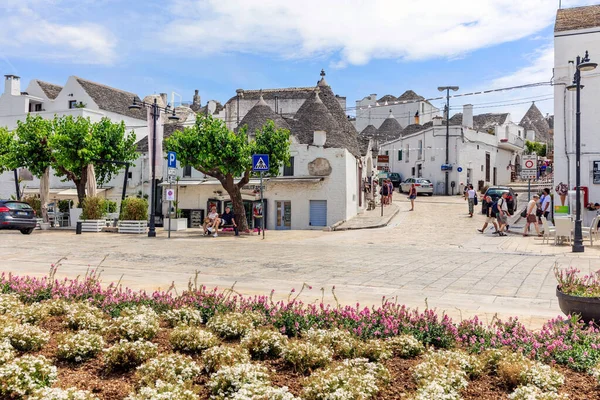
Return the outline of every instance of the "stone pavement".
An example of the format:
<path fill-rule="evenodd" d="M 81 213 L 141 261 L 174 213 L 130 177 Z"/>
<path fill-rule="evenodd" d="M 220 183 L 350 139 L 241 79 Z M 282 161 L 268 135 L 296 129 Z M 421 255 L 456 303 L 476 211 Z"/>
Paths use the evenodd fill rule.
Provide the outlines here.
<path fill-rule="evenodd" d="M 382 208 L 380 203 L 374 210 L 366 211 L 337 226 L 332 230 L 339 231 L 362 229 L 370 229 L 379 228 L 387 226 L 390 222 L 398 213 L 400 209 L 397 202 L 383 207 L 383 216 L 382 213 Z"/>
<path fill-rule="evenodd" d="M 553 268 L 575 266 L 587 273 L 600 268 L 600 246 L 586 247 L 586 253 L 573 255 L 568 247 L 545 245 L 536 237 L 482 235 L 475 230 L 483 224 L 483 216 L 468 217 L 466 201 L 458 197 L 418 197 L 414 212 L 408 212 L 409 202 L 401 196 L 396 201 L 399 211 L 386 228 L 337 232 L 309 231 L 268 231 L 264 241 L 258 236 L 203 237 L 199 231 L 174 232 L 170 240 L 162 230 L 155 240 L 142 236 L 105 233 L 76 235 L 71 231 L 37 231 L 28 237 L 12 232 L 0 232 L 0 271 L 41 276 L 47 273 L 51 263 L 67 255 L 57 275 L 74 277 L 99 264 L 104 257 L 102 278 L 105 282 L 121 280 L 124 286 L 145 289 L 167 289 L 173 281 L 178 291 L 184 290 L 195 271 L 200 271 L 199 281 L 208 286 L 231 287 L 244 294 L 267 294 L 276 289 L 275 299 L 286 298 L 292 287 L 299 291 L 304 282 L 312 286 L 312 290 L 305 289 L 299 298 L 308 301 L 335 302 L 332 289 L 341 303 L 371 305 L 381 304 L 382 295 L 412 307 L 424 308 L 426 304 L 457 319 L 474 315 L 490 320 L 497 313 L 499 317 L 518 316 L 530 327 L 540 327 L 543 321 L 561 314 L 556 301 Z"/>

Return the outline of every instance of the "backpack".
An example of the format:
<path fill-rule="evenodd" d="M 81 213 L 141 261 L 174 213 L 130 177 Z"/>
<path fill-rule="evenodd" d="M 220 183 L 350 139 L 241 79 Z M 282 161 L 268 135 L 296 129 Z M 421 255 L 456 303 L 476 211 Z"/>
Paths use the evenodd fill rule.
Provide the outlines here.
<path fill-rule="evenodd" d="M 498 202 L 499 201 L 496 201 L 492 204 L 491 208 L 492 206 L 492 212 L 493 214 L 497 214 L 499 213 Z"/>

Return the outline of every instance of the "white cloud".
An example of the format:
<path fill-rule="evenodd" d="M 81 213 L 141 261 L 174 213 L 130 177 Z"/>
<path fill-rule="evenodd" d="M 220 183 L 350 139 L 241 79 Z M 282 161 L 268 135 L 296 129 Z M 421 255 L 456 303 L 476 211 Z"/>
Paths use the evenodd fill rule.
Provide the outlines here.
<path fill-rule="evenodd" d="M 57 60 L 89 64 L 112 64 L 116 59 L 116 45 L 117 41 L 114 35 L 101 25 L 83 22 L 73 23 L 64 23 L 54 22 L 38 11 L 41 9 L 48 10 L 48 6 L 55 6 L 55 4 L 43 4 L 38 0 L 30 0 L 16 1 L 10 0 L 0 7 L 0 50 L 6 57 L 17 57 L 39 59 L 50 61 Z M 60 11 L 60 7 L 51 11 Z"/>
<path fill-rule="evenodd" d="M 420 60 L 440 57 L 453 58 L 478 49 L 523 38 L 532 35 L 553 23 L 558 3 L 550 0 L 462 0 L 458 1 L 436 0 L 408 1 L 388 0 L 314 0 L 292 1 L 269 0 L 174 0 L 172 5 L 165 8 L 173 13 L 160 38 L 172 48 L 205 54 L 224 52 L 254 52 L 294 58 L 305 58 L 335 54 L 338 59 L 332 61 L 332 65 L 339 67 L 350 64 L 361 65 L 378 58 Z M 569 5 L 586 3 L 590 0 L 569 0 Z"/>

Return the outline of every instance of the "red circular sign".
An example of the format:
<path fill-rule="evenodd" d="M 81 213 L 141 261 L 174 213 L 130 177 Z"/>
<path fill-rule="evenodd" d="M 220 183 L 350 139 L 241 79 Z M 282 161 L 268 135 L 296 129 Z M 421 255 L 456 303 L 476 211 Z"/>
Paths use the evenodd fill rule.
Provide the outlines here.
<path fill-rule="evenodd" d="M 532 160 L 528 160 L 526 161 L 525 162 L 525 167 L 528 168 L 534 168 L 534 161 Z"/>

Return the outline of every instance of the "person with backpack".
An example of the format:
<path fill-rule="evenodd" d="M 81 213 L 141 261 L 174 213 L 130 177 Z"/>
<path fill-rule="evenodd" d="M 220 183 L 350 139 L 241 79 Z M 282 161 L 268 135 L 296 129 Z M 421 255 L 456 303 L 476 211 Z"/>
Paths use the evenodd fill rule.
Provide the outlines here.
<path fill-rule="evenodd" d="M 507 202 L 508 192 L 504 192 L 500 198 L 494 203 L 493 207 L 495 207 L 496 216 L 499 226 L 500 236 L 506 236 L 505 230 L 506 232 L 508 229 L 508 217 L 509 215 L 508 210 L 508 206 Z"/>
<path fill-rule="evenodd" d="M 499 234 L 498 224 L 497 224 L 493 207 L 494 202 L 492 200 L 490 196 L 486 196 L 483 201 L 487 204 L 487 211 L 486 220 L 482 228 L 477 230 L 481 233 L 485 233 L 486 228 L 489 224 L 493 224 L 493 225 L 495 229 L 495 234 Z"/>
<path fill-rule="evenodd" d="M 540 195 L 534 194 L 529 202 L 525 211 L 526 221 L 523 236 L 527 238 L 531 223 L 533 223 L 538 236 L 540 237 L 542 236 L 539 229 L 538 219 L 536 214 L 538 201 Z"/>

